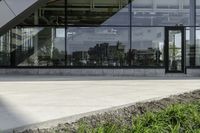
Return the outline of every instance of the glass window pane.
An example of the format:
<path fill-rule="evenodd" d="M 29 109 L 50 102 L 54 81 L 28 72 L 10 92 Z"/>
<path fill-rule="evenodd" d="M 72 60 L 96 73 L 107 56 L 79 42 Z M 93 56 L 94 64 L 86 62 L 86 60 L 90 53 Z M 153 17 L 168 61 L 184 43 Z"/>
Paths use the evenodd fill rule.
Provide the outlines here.
<path fill-rule="evenodd" d="M 179 30 L 169 30 L 169 40 L 168 44 L 169 46 L 168 52 L 169 50 L 168 57 L 169 55 L 168 59 L 169 58 L 168 62 L 169 60 L 169 71 L 181 71 L 182 69 L 182 32 Z"/>
<path fill-rule="evenodd" d="M 128 52 L 130 47 L 129 42 L 129 34 L 128 36 L 129 31 L 128 28 L 118 27 L 69 27 L 67 31 L 67 53 L 68 61 L 67 65 L 70 66 L 103 66 L 107 67 L 108 66 L 117 67 L 124 66 L 128 66 Z"/>
<path fill-rule="evenodd" d="M 191 66 L 189 67 L 195 66 L 195 27 L 186 27 L 186 66 Z"/>
<path fill-rule="evenodd" d="M 88 0 L 68 0 L 67 7 L 67 15 L 68 25 L 114 25 L 129 25 L 130 21 L 129 12 L 130 11 L 129 8 L 128 0 L 92 0 L 94 1 Z"/>
<path fill-rule="evenodd" d="M 12 30 L 13 37 L 12 38 L 12 50 L 13 58 L 14 56 L 13 62 L 15 66 L 42 66 L 46 67 L 49 66 L 64 66 L 65 64 L 65 38 L 63 35 L 66 29 L 62 28 L 51 28 L 35 27 L 33 28 L 17 28 Z"/>
<path fill-rule="evenodd" d="M 191 45 L 190 36 L 190 28 L 187 27 L 186 30 L 186 66 L 190 66 L 190 62 L 191 54 L 190 55 L 191 51 L 191 47 L 190 43 Z"/>
<path fill-rule="evenodd" d="M 196 25 L 199 26 L 200 26 L 200 0 L 196 0 Z"/>
<path fill-rule="evenodd" d="M 65 0 L 49 0 L 46 5 L 45 5 L 37 10 L 21 23 L 20 25 L 65 25 Z"/>
<path fill-rule="evenodd" d="M 134 66 L 145 66 L 149 67 L 156 66 L 163 66 L 164 64 L 164 28 L 154 27 L 135 27 L 133 28 L 132 29 L 132 41 L 131 60 L 131 65 Z"/>
<path fill-rule="evenodd" d="M 189 0 L 134 0 L 132 3 L 132 24 L 136 26 L 167 26 L 184 25 L 186 26 L 190 24 L 190 19 L 189 14 L 190 16 L 189 5 Z"/>
<path fill-rule="evenodd" d="M 10 31 L 8 32 L 2 36 L 0 36 L 0 66 L 9 66 L 10 64 L 10 39 L 11 35 Z"/>
<path fill-rule="evenodd" d="M 200 66 L 200 28 L 199 26 L 196 30 L 196 52 L 195 50 L 196 54 L 196 66 Z"/>

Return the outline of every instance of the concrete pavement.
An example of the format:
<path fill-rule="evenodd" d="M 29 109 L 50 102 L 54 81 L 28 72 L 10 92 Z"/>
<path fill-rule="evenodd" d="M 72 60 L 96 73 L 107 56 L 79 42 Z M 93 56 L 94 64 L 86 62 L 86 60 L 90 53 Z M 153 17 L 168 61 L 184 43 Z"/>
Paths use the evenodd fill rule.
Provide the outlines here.
<path fill-rule="evenodd" d="M 55 76 L 0 76 L 0 129 L 3 130 L 22 126 L 61 118 L 80 114 L 122 105 L 127 104 L 133 103 L 150 99 L 158 98 L 181 93 L 186 92 L 192 91 L 200 88 L 200 78 L 178 78 L 174 77 L 172 78 L 168 77 L 164 78 L 156 77 L 158 78 L 150 77 L 146 78 L 140 77 L 136 78 L 130 77 L 77 77 Z"/>

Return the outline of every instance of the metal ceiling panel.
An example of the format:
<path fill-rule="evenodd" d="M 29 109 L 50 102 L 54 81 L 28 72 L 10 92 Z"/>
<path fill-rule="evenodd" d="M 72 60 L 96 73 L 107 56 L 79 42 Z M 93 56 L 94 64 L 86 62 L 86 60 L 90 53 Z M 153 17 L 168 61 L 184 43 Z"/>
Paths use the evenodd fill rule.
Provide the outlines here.
<path fill-rule="evenodd" d="M 49 0 L 0 0 L 0 35 L 4 34 L 6 31 L 15 26 L 32 13 L 38 8 L 42 5 L 48 1 Z"/>

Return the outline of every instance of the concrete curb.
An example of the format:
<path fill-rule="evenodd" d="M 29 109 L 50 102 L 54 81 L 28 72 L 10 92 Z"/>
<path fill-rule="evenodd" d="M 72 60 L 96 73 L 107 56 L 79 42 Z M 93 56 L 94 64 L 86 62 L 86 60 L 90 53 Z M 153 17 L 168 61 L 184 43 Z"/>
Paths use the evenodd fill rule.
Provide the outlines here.
<path fill-rule="evenodd" d="M 149 102 L 162 100 L 162 99 L 171 97 L 176 96 L 178 96 L 182 94 L 193 92 L 194 91 L 186 92 L 188 91 L 182 93 L 178 93 L 174 95 L 170 95 L 162 97 L 157 97 L 150 99 L 145 100 L 138 102 L 131 103 L 123 105 L 113 107 L 105 109 L 89 112 L 81 114 L 79 114 L 63 118 L 47 121 L 39 123 L 37 123 L 20 127 L 12 129 L 10 129 L 2 131 L 4 133 L 5 133 L 22 132 L 28 129 L 36 130 L 39 129 L 45 129 L 54 127 L 58 125 L 58 124 L 71 123 L 78 121 L 80 118 L 87 117 L 94 115 L 101 114 L 108 112 L 113 111 L 124 108 L 128 107 L 133 106 L 139 103 L 145 103 Z"/>

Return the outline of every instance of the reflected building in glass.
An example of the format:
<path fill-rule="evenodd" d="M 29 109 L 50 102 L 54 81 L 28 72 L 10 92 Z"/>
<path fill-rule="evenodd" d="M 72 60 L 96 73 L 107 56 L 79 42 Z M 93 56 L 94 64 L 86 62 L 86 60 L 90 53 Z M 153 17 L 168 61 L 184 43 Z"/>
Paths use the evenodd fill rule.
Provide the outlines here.
<path fill-rule="evenodd" d="M 187 74 L 200 69 L 200 0 L 109 0 L 44 0 L 41 4 L 40 0 L 31 1 L 27 3 L 19 11 L 20 5 L 13 6 L 16 2 L 15 0 L 1 1 L 0 6 L 4 7 L 5 1 L 12 11 L 18 13 L 17 17 L 8 16 L 1 20 L 0 25 L 0 66 L 3 68 L 27 68 L 32 69 L 36 68 L 49 69 L 60 69 L 69 70 L 78 69 L 85 70 L 92 69 L 104 71 L 103 69 L 114 71 L 123 70 L 124 72 L 128 70 L 143 70 L 144 74 L 154 72 L 155 76 L 161 74 L 165 75 L 169 73 L 178 73 Z M 2 12 L 7 9 L 1 8 Z"/>

